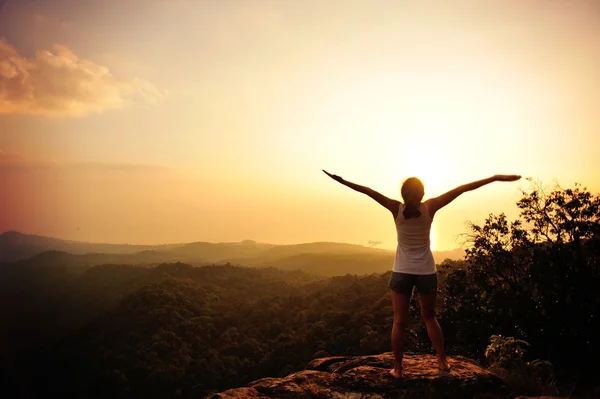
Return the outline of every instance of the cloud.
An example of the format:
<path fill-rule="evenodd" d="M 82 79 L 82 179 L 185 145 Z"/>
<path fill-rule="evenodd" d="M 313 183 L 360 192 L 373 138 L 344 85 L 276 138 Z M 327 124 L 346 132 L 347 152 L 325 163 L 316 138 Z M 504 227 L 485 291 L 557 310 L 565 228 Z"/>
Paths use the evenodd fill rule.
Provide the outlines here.
<path fill-rule="evenodd" d="M 46 170 L 60 167 L 64 164 L 51 157 L 26 154 L 19 152 L 8 151 L 0 148 L 0 171 L 13 170 L 24 170 L 41 169 Z"/>
<path fill-rule="evenodd" d="M 24 154 L 7 151 L 0 149 L 0 173 L 10 171 L 20 171 L 43 170 L 48 170 L 52 168 L 56 168 L 59 164 L 55 160 L 47 158 L 33 158 Z"/>
<path fill-rule="evenodd" d="M 6 151 L 0 148 L 0 172 L 41 170 L 62 172 L 116 174 L 146 174 L 154 176 L 158 174 L 171 172 L 170 168 L 164 165 L 158 164 L 150 164 L 126 162 L 70 162 L 58 161 L 52 158 L 39 156 L 32 156 L 14 152 Z"/>
<path fill-rule="evenodd" d="M 150 82 L 137 78 L 125 80 L 116 78 L 109 69 L 90 61 L 81 59 L 68 48 L 56 44 L 51 51 L 37 51 L 34 58 L 27 58 L 21 55 L 5 39 L 0 37 L 0 114 L 34 114 L 48 116 L 82 116 L 92 113 L 99 113 L 108 109 L 120 109 L 137 102 L 152 105 L 160 96 L 160 92 Z"/>
<path fill-rule="evenodd" d="M 116 162 L 76 162 L 74 163 L 65 164 L 71 169 L 86 172 L 117 173 L 132 173 L 149 174 L 153 176 L 162 173 L 168 173 L 171 169 L 165 165 L 155 164 L 129 163 L 125 162 L 118 163 Z"/>

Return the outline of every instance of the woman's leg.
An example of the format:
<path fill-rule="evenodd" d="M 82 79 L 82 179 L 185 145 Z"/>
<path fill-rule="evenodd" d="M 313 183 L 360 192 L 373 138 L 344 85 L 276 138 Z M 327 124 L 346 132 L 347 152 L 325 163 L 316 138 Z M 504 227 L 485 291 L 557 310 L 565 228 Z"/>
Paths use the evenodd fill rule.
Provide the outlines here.
<path fill-rule="evenodd" d="M 394 368 L 390 372 L 394 377 L 399 378 L 402 376 L 402 362 L 405 343 L 406 331 L 408 323 L 408 313 L 410 296 L 390 289 L 392 299 L 394 314 L 394 318 L 391 337 L 392 347 L 395 361 Z"/>
<path fill-rule="evenodd" d="M 444 341 L 441 328 L 435 316 L 435 308 L 437 293 L 435 290 L 427 293 L 419 293 L 419 298 L 421 310 L 421 315 L 422 319 L 425 323 L 429 337 L 436 351 L 439 364 L 439 370 L 448 371 L 450 367 L 446 359 L 444 349 Z"/>

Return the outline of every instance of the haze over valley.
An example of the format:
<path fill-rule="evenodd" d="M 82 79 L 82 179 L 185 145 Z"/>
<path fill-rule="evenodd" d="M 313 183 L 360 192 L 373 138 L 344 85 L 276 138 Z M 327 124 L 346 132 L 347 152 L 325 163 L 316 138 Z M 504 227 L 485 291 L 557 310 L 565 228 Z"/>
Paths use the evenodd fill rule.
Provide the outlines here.
<path fill-rule="evenodd" d="M 275 267 L 288 270 L 300 270 L 319 275 L 328 276 L 351 274 L 383 273 L 391 268 L 395 253 L 392 251 L 351 244 L 322 242 L 291 245 L 274 245 L 247 240 L 235 243 L 215 243 L 201 242 L 161 245 L 100 244 L 68 241 L 47 237 L 26 235 L 18 232 L 6 232 L 0 236 L 0 262 L 18 262 L 22 264 L 47 265 L 91 266 L 105 264 L 125 264 L 153 266 L 167 262 L 181 262 L 195 265 L 220 264 L 226 263 L 258 267 Z M 459 249 L 453 251 L 435 251 L 434 256 L 438 264 L 447 259 L 457 260 L 464 257 L 464 251 Z"/>

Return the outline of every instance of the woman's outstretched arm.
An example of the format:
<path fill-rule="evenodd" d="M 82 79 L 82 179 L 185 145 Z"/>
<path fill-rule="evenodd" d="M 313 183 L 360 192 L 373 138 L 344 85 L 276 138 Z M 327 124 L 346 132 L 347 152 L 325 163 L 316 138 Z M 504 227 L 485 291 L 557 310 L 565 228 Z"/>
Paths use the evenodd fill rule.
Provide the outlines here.
<path fill-rule="evenodd" d="M 395 216 L 397 215 L 399 207 L 399 201 L 391 199 L 368 187 L 359 185 L 345 180 L 341 177 L 333 174 L 328 173 L 327 171 L 323 170 L 323 172 L 336 181 L 340 183 L 349 187 L 354 190 L 365 194 L 372 198 L 391 212 Z"/>
<path fill-rule="evenodd" d="M 427 203 L 430 215 L 433 216 L 437 211 L 451 202 L 460 195 L 468 191 L 472 191 L 485 185 L 497 181 L 502 181 L 507 182 L 519 180 L 522 176 L 518 175 L 494 175 L 494 176 L 462 185 L 438 197 L 428 200 Z"/>

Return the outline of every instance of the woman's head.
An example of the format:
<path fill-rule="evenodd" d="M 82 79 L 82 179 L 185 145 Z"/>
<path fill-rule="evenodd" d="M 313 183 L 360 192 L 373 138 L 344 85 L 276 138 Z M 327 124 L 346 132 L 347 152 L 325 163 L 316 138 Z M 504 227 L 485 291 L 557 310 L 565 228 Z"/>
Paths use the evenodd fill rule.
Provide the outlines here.
<path fill-rule="evenodd" d="M 424 195 L 424 187 L 422 183 L 419 179 L 415 177 L 411 177 L 404 181 L 401 187 L 401 194 L 403 199 L 405 203 L 405 207 L 403 213 L 404 218 L 407 219 L 413 218 L 413 217 L 417 218 L 422 214 L 419 210 L 419 205 Z"/>
<path fill-rule="evenodd" d="M 410 177 L 404 181 L 401 187 L 401 194 L 403 199 L 405 203 L 420 203 L 424 195 L 424 187 L 422 182 L 418 178 L 414 177 Z"/>

